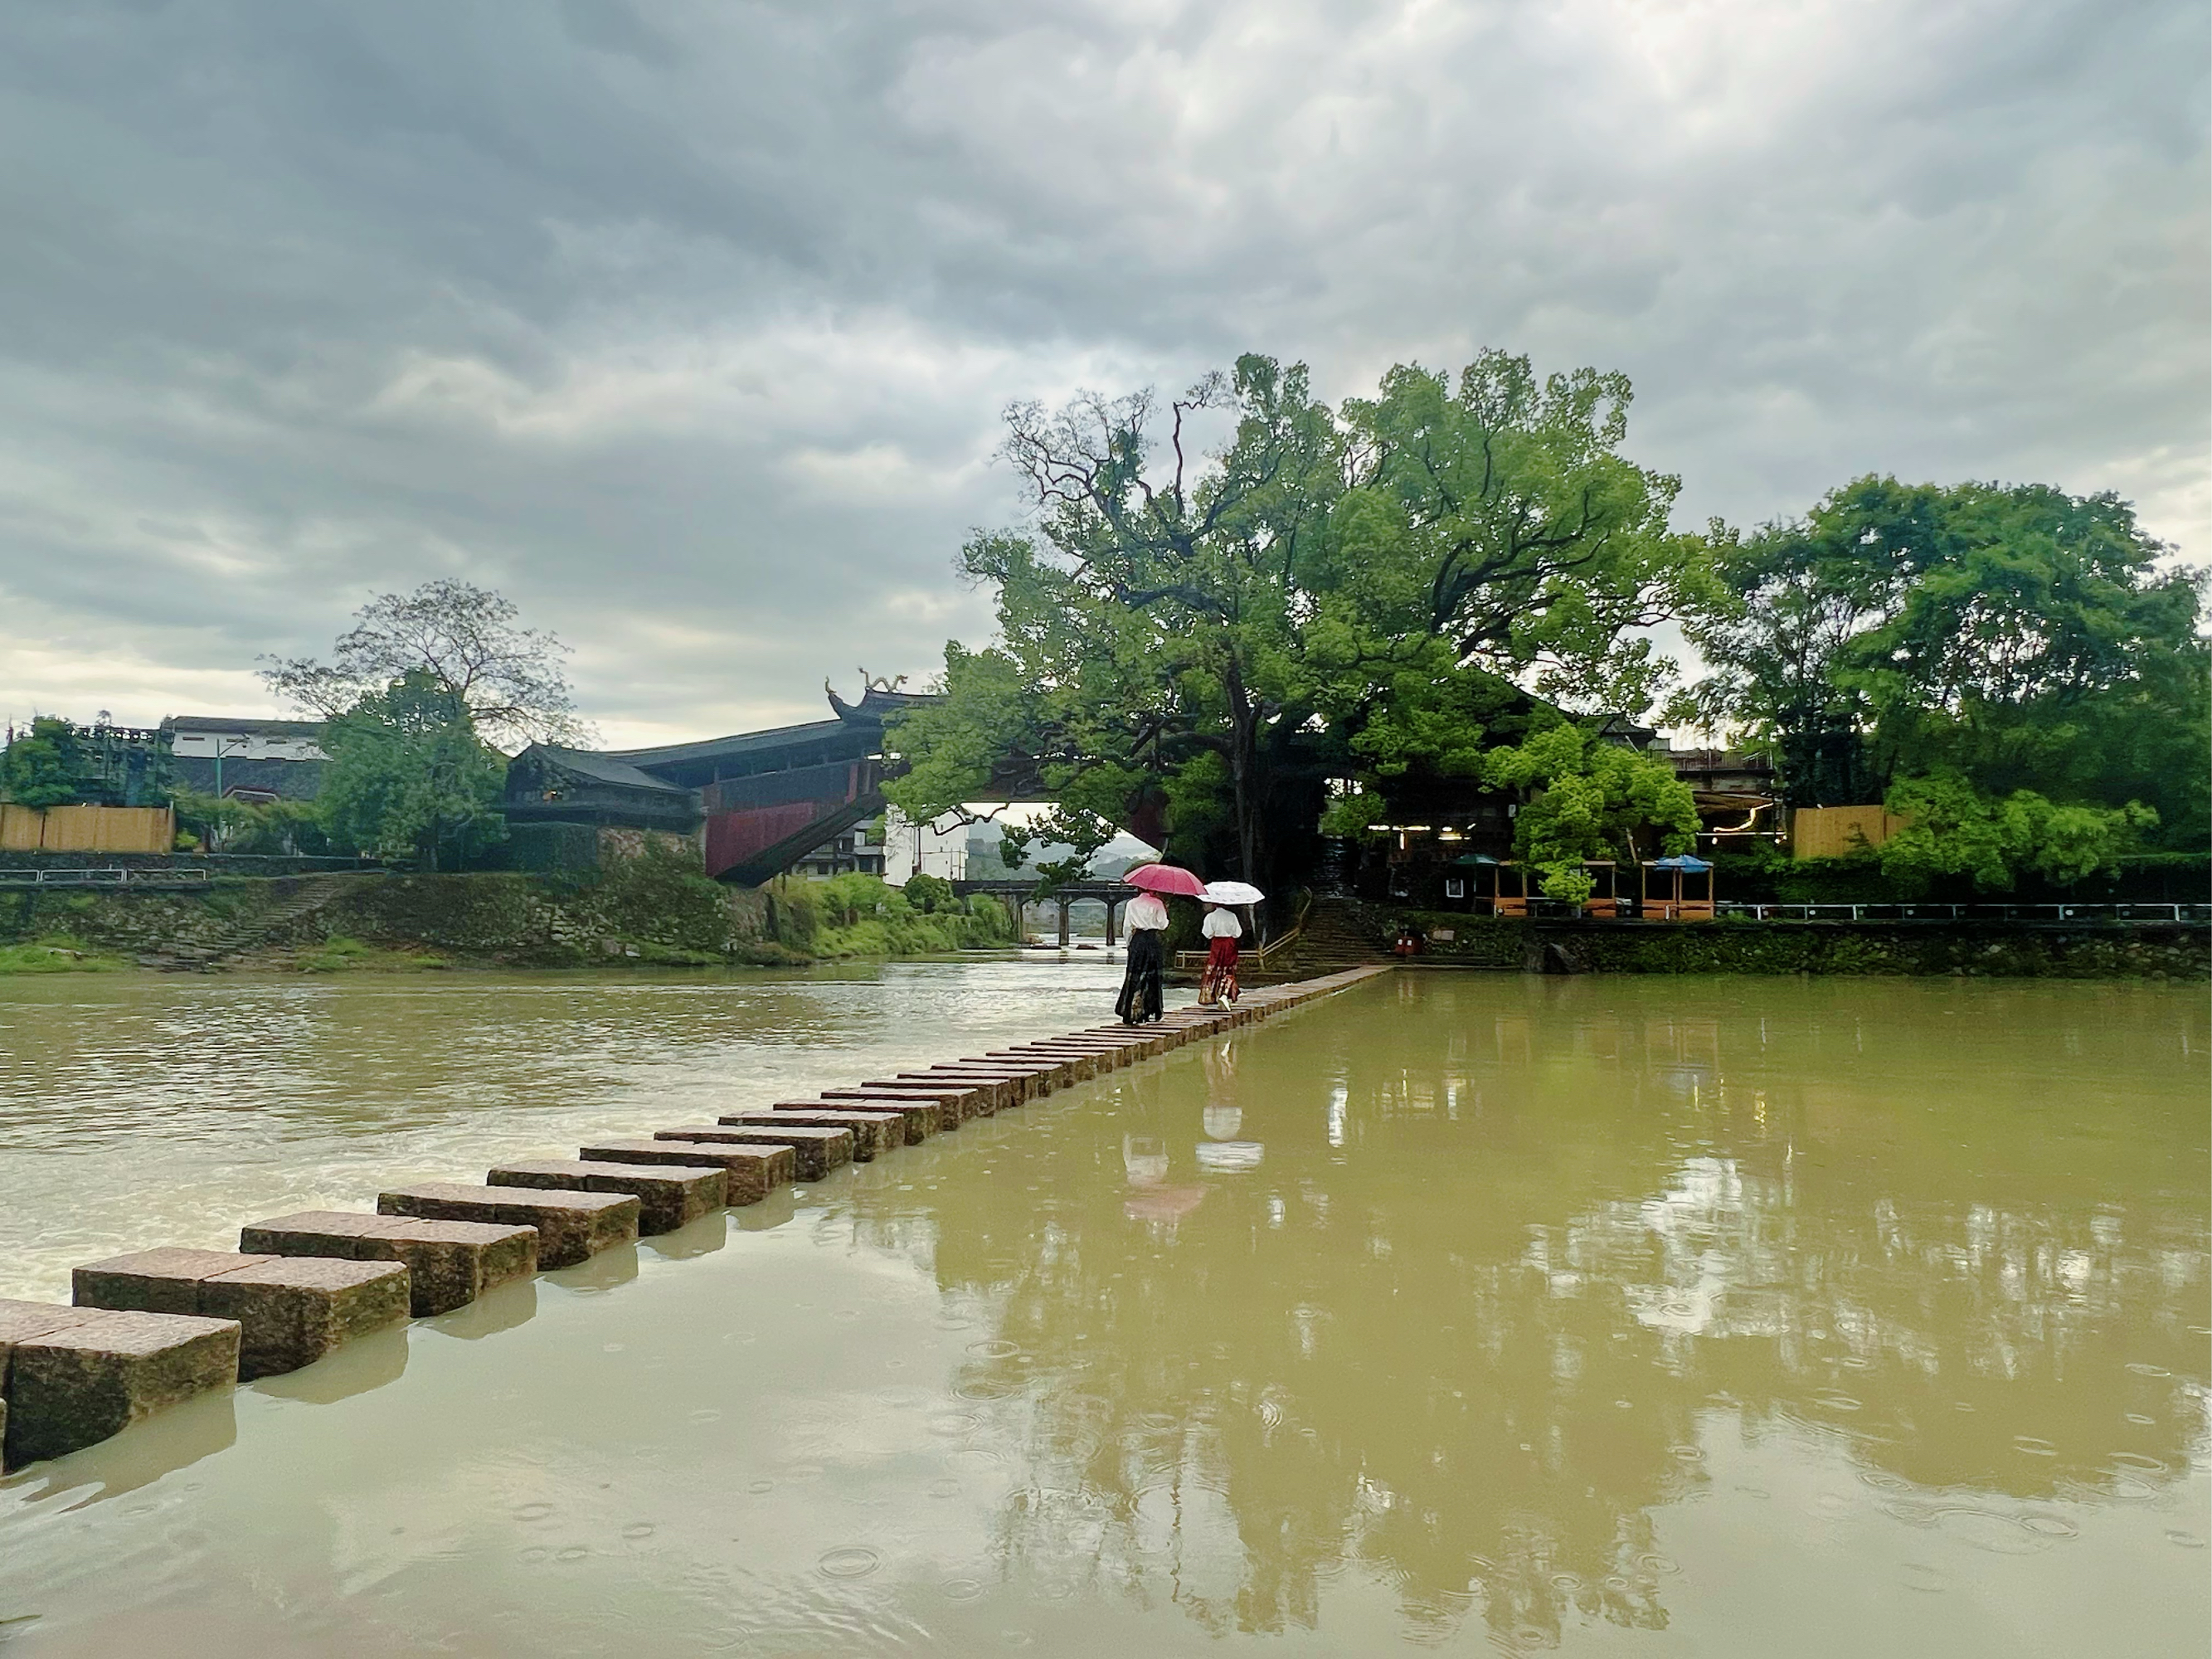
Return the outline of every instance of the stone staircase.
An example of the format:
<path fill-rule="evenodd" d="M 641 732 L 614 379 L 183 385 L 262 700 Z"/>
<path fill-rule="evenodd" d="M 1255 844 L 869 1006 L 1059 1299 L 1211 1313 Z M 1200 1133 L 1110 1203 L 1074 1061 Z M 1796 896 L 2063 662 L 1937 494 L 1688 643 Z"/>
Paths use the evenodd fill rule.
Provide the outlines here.
<path fill-rule="evenodd" d="M 1374 965 L 1391 960 L 1384 923 L 1372 908 L 1354 898 L 1325 896 L 1314 899 L 1286 969 L 1302 976 L 1342 968 Z"/>
<path fill-rule="evenodd" d="M 349 884 L 380 877 L 381 872 L 326 872 L 277 880 L 274 884 L 279 896 L 272 908 L 234 921 L 208 938 L 192 943 L 167 945 L 137 956 L 141 966 L 169 972 L 207 972 L 281 934 L 301 919 L 323 908 L 344 891 Z"/>

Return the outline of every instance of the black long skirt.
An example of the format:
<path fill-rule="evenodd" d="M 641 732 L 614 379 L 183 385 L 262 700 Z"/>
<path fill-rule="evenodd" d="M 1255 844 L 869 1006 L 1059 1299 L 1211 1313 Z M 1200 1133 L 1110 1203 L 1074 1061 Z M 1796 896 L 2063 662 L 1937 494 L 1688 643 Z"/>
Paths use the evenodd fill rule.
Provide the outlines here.
<path fill-rule="evenodd" d="M 1115 1010 L 1125 1024 L 1136 1024 L 1160 1019 L 1163 1012 L 1163 974 L 1164 954 L 1162 933 L 1158 929 L 1133 929 L 1128 936 L 1124 981 Z"/>

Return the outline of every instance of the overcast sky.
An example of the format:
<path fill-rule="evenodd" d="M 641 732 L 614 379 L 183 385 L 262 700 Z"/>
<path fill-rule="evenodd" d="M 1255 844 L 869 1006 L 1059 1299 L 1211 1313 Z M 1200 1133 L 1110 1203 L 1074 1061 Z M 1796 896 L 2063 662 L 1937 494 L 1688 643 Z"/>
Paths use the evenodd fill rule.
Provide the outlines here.
<path fill-rule="evenodd" d="M 322 651 L 368 595 L 450 574 L 499 588 L 570 643 L 583 709 L 611 743 L 651 743 L 820 716 L 823 678 L 933 672 L 948 635 L 981 641 L 988 614 L 950 571 L 966 527 L 1011 520 L 1018 504 L 991 453 L 1009 400 L 1182 384 L 1248 348 L 1306 360 L 1332 396 L 1362 391 L 1394 360 L 1454 367 L 1488 344 L 1632 376 L 1632 453 L 1683 476 L 1682 522 L 1784 515 L 1865 471 L 2119 489 L 2191 557 L 2209 554 L 2207 9 L 2201 0 L 908 0 L 777 5 L 716 0 L 260 0 L 241 4 L 69 0 L 0 14 L 0 710 L 150 723 L 170 713 L 275 712 L 252 672 L 257 653 Z"/>

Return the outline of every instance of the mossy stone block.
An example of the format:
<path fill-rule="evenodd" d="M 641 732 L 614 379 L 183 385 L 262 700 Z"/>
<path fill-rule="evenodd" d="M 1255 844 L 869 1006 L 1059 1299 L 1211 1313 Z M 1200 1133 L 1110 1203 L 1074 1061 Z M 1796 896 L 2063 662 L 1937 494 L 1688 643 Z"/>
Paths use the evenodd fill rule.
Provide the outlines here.
<path fill-rule="evenodd" d="M 531 1160 L 504 1164 L 489 1171 L 486 1179 L 493 1186 L 629 1194 L 639 1200 L 639 1231 L 644 1234 L 671 1233 L 727 1201 L 728 1173 L 722 1166 L 672 1164 L 660 1167 L 567 1160 Z"/>
<path fill-rule="evenodd" d="M 726 1115 L 717 1120 L 718 1127 L 781 1128 L 785 1126 L 848 1130 L 853 1136 L 852 1160 L 856 1163 L 871 1162 L 884 1152 L 906 1145 L 906 1120 L 897 1114 L 817 1104 L 812 1107 L 781 1107 Z"/>
<path fill-rule="evenodd" d="M 250 1253 L 403 1262 L 410 1272 L 412 1311 L 420 1317 L 446 1312 L 470 1304 L 486 1291 L 536 1271 L 538 1237 L 535 1228 L 336 1212 L 297 1212 L 249 1225 L 241 1231 L 241 1250 Z"/>
<path fill-rule="evenodd" d="M 42 1333 L 6 1340 L 5 1395 L 9 1405 L 3 1463 L 10 1468 L 58 1455 L 96 1443 L 172 1405 L 234 1383 L 239 1371 L 240 1328 L 236 1322 L 183 1315 L 72 1308 L 56 1311 L 75 1316 L 50 1323 Z M 33 1316 L 15 1322 L 17 1330 L 42 1322 Z"/>
<path fill-rule="evenodd" d="M 641 1141 L 610 1141 L 586 1146 L 579 1153 L 583 1161 L 718 1167 L 726 1175 L 726 1201 L 734 1206 L 760 1202 L 774 1187 L 795 1179 L 797 1157 L 789 1145 L 707 1144 L 650 1139 Z"/>
<path fill-rule="evenodd" d="M 356 1338 L 404 1321 L 410 1316 L 412 1299 L 410 1272 L 398 1261 L 269 1257 L 200 1281 L 199 1311 L 204 1316 L 237 1320 L 242 1329 L 239 1375 L 246 1379 L 293 1371 L 315 1362 Z"/>
<path fill-rule="evenodd" d="M 798 1179 L 811 1182 L 824 1178 L 831 1170 L 854 1161 L 854 1137 L 849 1129 L 778 1124 L 757 1127 L 721 1124 L 682 1127 L 654 1133 L 654 1140 L 702 1144 L 747 1145 L 789 1148 L 793 1153 Z"/>
<path fill-rule="evenodd" d="M 600 1250 L 635 1241 L 639 1232 L 640 1202 L 635 1196 L 619 1194 L 549 1191 L 459 1183 L 421 1183 L 379 1194 L 380 1214 L 536 1228 L 539 1268 L 558 1268 L 579 1264 Z"/>
<path fill-rule="evenodd" d="M 163 1247 L 111 1258 L 72 1269 L 72 1297 L 77 1306 L 187 1315 L 204 1314 L 200 1303 L 200 1285 L 209 1278 L 273 1260 L 273 1256 L 172 1247 Z"/>
<path fill-rule="evenodd" d="M 933 1097 L 900 1097 L 887 1091 L 827 1091 L 818 1101 L 773 1102 L 771 1110 L 813 1110 L 825 1109 L 896 1114 L 902 1120 L 903 1144 L 915 1146 L 939 1130 L 948 1110 L 957 1115 L 957 1103 L 949 1108 Z"/>

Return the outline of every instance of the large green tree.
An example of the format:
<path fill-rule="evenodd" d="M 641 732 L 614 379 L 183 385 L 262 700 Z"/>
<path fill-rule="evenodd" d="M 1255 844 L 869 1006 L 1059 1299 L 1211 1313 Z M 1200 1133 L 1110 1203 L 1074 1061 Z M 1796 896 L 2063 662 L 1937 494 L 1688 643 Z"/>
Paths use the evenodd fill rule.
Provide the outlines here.
<path fill-rule="evenodd" d="M 2197 632 L 2201 584 L 2164 562 L 2170 550 L 2142 530 L 2128 504 L 2110 494 L 2075 496 L 2045 485 L 1917 485 L 1869 476 L 1829 495 L 1802 520 L 1774 525 L 1722 549 L 1719 587 L 1688 618 L 1687 631 L 1711 668 L 1674 712 L 1774 746 L 1789 793 L 1799 805 L 1878 799 L 1894 781 L 1950 773 L 1994 800 L 2027 788 L 2062 802 L 2150 805 L 2179 844 L 2202 845 L 2206 834 L 2207 655 Z"/>
<path fill-rule="evenodd" d="M 904 717 L 892 742 L 910 769 L 889 791 L 910 817 L 933 817 L 967 801 L 1045 794 L 1064 808 L 1050 832 L 1082 848 L 1101 822 L 1168 828 L 1176 853 L 1268 886 L 1296 871 L 1333 776 L 1381 781 L 1415 766 L 1479 770 L 1480 731 L 1443 717 L 1485 702 L 1526 708 L 1504 678 L 1577 688 L 1594 701 L 1647 693 L 1659 665 L 1626 631 L 1668 611 L 1698 575 L 1702 543 L 1667 529 L 1676 482 L 1622 458 L 1628 383 L 1590 370 L 1540 379 L 1524 358 L 1489 352 L 1455 378 L 1403 366 L 1385 375 L 1376 395 L 1332 409 L 1312 396 L 1306 368 L 1252 355 L 1164 405 L 1149 394 L 1010 410 L 1005 451 L 1036 508 L 1032 528 L 978 535 L 962 550 L 961 569 L 994 593 L 1000 638 L 985 649 L 948 645 L 942 703 Z"/>
<path fill-rule="evenodd" d="M 456 867 L 477 850 L 502 838 L 505 826 L 495 808 L 505 779 L 505 759 L 481 741 L 464 699 L 428 671 L 414 670 L 326 722 L 321 743 L 329 757 L 318 804 L 335 838 L 386 858 L 412 858 L 427 870 Z"/>

